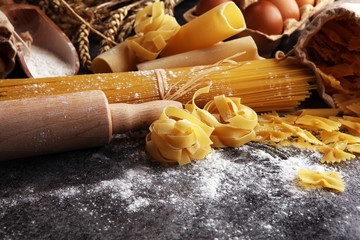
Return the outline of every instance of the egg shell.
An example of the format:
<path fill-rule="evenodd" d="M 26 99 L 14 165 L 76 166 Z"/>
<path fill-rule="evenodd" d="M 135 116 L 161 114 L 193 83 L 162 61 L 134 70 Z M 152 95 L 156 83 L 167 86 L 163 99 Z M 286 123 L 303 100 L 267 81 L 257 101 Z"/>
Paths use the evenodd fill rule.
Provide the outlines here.
<path fill-rule="evenodd" d="M 282 33 L 283 27 L 283 21 L 281 13 L 275 5 L 270 2 L 266 1 L 259 1 L 253 3 L 246 8 L 244 12 L 244 16 L 246 24 L 248 28 L 262 32 L 269 35 L 277 35 Z"/>
<path fill-rule="evenodd" d="M 286 19 L 293 18 L 298 21 L 299 21 L 300 17 L 300 11 L 298 5 L 295 0 L 260 0 L 263 1 L 268 1 L 272 3 L 280 10 L 283 20 L 285 21 Z"/>

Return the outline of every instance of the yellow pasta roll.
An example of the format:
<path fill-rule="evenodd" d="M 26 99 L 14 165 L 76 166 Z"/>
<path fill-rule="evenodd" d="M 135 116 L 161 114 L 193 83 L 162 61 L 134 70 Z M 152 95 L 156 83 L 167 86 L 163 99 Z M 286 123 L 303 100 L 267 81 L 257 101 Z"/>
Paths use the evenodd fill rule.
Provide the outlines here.
<path fill-rule="evenodd" d="M 326 172 L 310 171 L 302 168 L 298 170 L 298 175 L 301 181 L 307 185 L 304 186 L 322 186 L 322 187 L 335 189 L 339 191 L 343 192 L 345 188 L 345 184 L 342 178 L 341 177 L 339 172 Z"/>
<path fill-rule="evenodd" d="M 257 46 L 255 42 L 251 36 L 244 37 L 218 43 L 209 47 L 198 49 L 177 54 L 165 57 L 158 58 L 154 60 L 143 62 L 137 65 L 137 70 L 146 70 L 162 68 L 187 67 L 191 66 L 208 65 L 214 64 L 218 62 L 227 58 L 238 62 L 243 61 L 263 59 L 258 54 Z"/>
<path fill-rule="evenodd" d="M 230 1 L 219 5 L 191 21 L 182 26 L 176 34 L 168 41 L 167 45 L 160 54 L 160 56 L 167 56 L 202 48 L 209 47 L 234 35 L 242 31 L 246 28 L 245 20 L 241 11 L 234 2 Z"/>
<path fill-rule="evenodd" d="M 129 49 L 124 41 L 116 46 L 105 52 L 97 56 L 92 62 L 91 68 L 94 73 L 101 73 L 122 72 L 132 71 L 136 70 L 136 65 L 139 62 L 134 52 L 129 50 Z"/>
<path fill-rule="evenodd" d="M 180 29 L 180 25 L 179 25 L 174 17 L 165 14 L 164 9 L 164 2 L 157 2 L 144 8 L 143 10 L 136 14 L 135 27 L 136 35 L 128 38 L 125 41 L 129 49 L 134 52 L 140 61 L 152 60 L 156 58 L 160 52 L 166 45 L 168 40 Z"/>

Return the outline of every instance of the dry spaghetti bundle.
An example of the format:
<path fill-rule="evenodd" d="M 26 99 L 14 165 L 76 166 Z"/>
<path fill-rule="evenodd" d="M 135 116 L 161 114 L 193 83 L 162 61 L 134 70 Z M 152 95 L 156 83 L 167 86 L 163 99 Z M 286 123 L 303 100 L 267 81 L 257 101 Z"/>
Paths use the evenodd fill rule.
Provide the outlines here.
<path fill-rule="evenodd" d="M 295 60 L 290 59 L 279 61 L 272 59 L 266 59 L 235 63 L 226 63 L 209 66 L 202 66 L 129 72 L 102 74 L 80 75 L 63 77 L 28 79 L 10 79 L 0 80 L 0 100 L 6 100 L 81 91 L 92 90 L 103 90 L 110 103 L 124 102 L 129 103 L 138 103 L 162 99 L 176 100 L 185 103 L 191 101 L 193 94 L 202 87 L 212 84 L 211 92 L 205 96 L 200 96 L 197 100 L 198 106 L 202 107 L 215 96 L 221 94 L 241 98 L 241 102 L 258 112 L 274 110 L 281 111 L 287 111 L 292 110 L 308 97 L 316 85 L 312 84 L 315 80 L 315 76 L 312 71 Z"/>

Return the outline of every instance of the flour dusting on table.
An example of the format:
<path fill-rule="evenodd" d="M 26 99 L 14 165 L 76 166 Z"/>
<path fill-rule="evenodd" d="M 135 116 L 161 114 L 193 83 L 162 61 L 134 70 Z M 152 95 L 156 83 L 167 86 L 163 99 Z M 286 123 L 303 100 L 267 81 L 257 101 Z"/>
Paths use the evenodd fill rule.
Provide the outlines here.
<path fill-rule="evenodd" d="M 12 209 L 24 207 L 38 211 L 41 217 L 28 216 L 30 226 L 36 227 L 39 223 L 46 224 L 45 213 L 56 211 L 59 216 L 59 211 L 65 213 L 58 217 L 58 221 L 68 224 L 69 214 L 75 217 L 71 225 L 79 227 L 80 232 L 84 225 L 91 226 L 99 232 L 115 234 L 110 236 L 115 238 L 120 235 L 132 239 L 143 239 L 150 234 L 164 234 L 169 239 L 192 239 L 204 236 L 222 239 L 284 239 L 295 238 L 296 229 L 305 229 L 311 226 L 321 233 L 325 232 L 330 236 L 338 236 L 341 232 L 346 233 L 351 229 L 356 229 L 360 220 L 360 203 L 354 207 L 351 214 L 342 199 L 351 197 L 359 183 L 357 178 L 348 181 L 358 163 L 354 161 L 341 166 L 320 164 L 321 154 L 315 151 L 289 147 L 279 148 L 261 143 L 249 143 L 238 148 L 216 149 L 204 159 L 194 161 L 190 164 L 183 166 L 165 166 L 152 162 L 144 147 L 144 140 L 130 138 L 126 135 L 116 135 L 111 144 L 98 151 L 92 153 L 86 158 L 74 164 L 69 158 L 67 169 L 69 176 L 61 177 L 61 184 L 68 182 L 70 184 L 57 186 L 56 172 L 43 173 L 53 186 L 47 189 L 45 181 L 43 187 L 26 185 L 23 189 L 19 188 L 10 197 L 3 197 L 0 201 L 0 211 L 5 218 L 20 216 L 12 214 Z M 308 190 L 301 188 L 297 178 L 299 168 L 317 171 L 339 171 L 345 177 L 346 187 L 345 192 L 341 193 L 327 189 L 315 188 Z M 64 159 L 60 159 L 58 165 L 63 168 Z M 79 217 L 85 221 L 75 221 Z"/>

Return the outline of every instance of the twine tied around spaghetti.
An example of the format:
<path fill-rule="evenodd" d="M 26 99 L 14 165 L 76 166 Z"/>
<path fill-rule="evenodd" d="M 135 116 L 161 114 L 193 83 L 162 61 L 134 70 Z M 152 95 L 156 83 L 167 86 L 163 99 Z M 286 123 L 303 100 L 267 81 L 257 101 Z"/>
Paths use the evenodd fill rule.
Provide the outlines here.
<path fill-rule="evenodd" d="M 166 71 L 162 69 L 156 69 L 155 73 L 158 85 L 161 100 L 177 100 L 198 87 L 203 84 L 207 84 L 207 86 L 211 87 L 211 80 L 206 78 L 209 74 L 228 71 L 240 67 L 246 63 L 239 63 L 233 60 L 232 59 L 241 55 L 245 54 L 245 52 L 241 52 L 219 61 L 214 64 L 206 66 L 203 66 L 198 69 L 194 68 L 178 81 L 169 87 L 167 82 L 166 75 Z M 186 79 L 187 79 L 183 85 L 173 93 L 171 93 L 174 88 L 178 86 Z M 226 69 L 220 69 L 217 67 L 226 65 L 233 66 L 233 67 Z"/>

